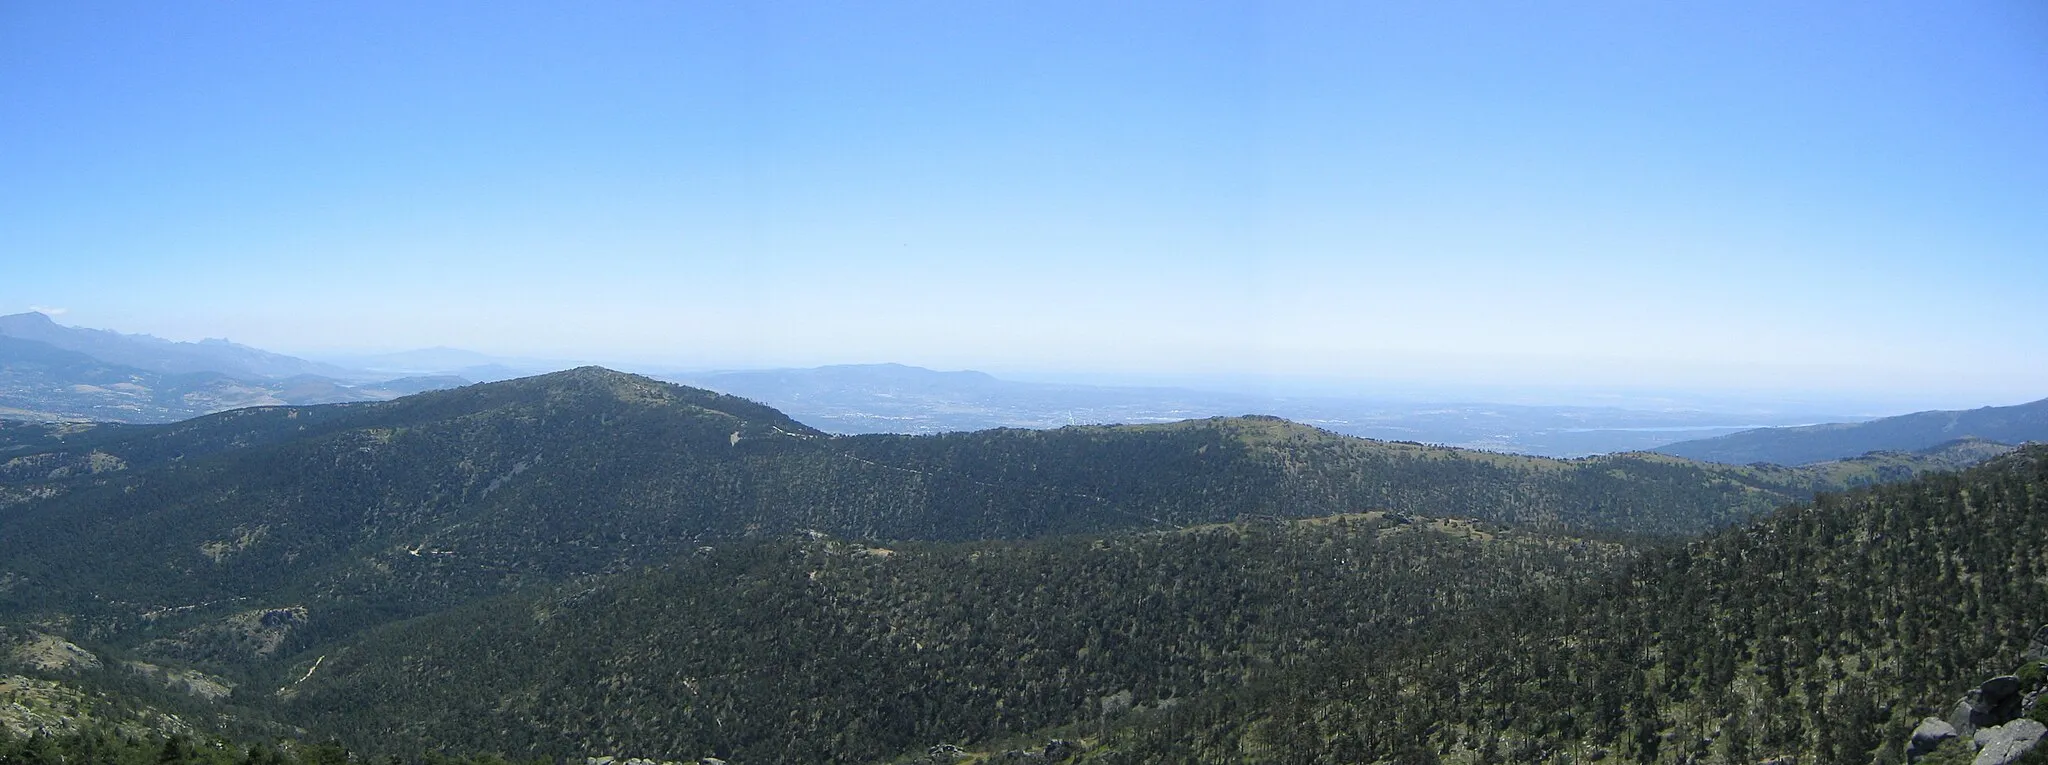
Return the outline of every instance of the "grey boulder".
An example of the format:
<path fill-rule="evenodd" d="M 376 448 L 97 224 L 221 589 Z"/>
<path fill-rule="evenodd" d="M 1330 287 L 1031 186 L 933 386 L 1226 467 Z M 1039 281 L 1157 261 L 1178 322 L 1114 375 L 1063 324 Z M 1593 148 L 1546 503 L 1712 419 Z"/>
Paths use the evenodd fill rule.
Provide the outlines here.
<path fill-rule="evenodd" d="M 1981 746 L 1973 765 L 2010 765 L 2021 759 L 2039 743 L 2043 735 L 2048 733 L 2048 725 L 2029 719 L 2021 719 L 1999 726 L 1978 731 L 1973 741 Z"/>
<path fill-rule="evenodd" d="M 1908 759 L 1916 759 L 1932 751 L 1945 742 L 1959 737 L 1959 733 L 1953 725 L 1939 718 L 1927 717 L 1913 730 L 1908 748 Z"/>
<path fill-rule="evenodd" d="M 1984 699 L 1995 704 L 2003 701 L 2016 695 L 2020 688 L 2020 679 L 2014 675 L 2002 675 L 1986 681 L 1980 688 Z"/>
<path fill-rule="evenodd" d="M 1973 689 L 1965 694 L 1952 709 L 1947 721 L 1962 737 L 1970 737 L 1978 730 L 1992 725 L 1990 705 L 1983 701 L 1981 689 Z"/>

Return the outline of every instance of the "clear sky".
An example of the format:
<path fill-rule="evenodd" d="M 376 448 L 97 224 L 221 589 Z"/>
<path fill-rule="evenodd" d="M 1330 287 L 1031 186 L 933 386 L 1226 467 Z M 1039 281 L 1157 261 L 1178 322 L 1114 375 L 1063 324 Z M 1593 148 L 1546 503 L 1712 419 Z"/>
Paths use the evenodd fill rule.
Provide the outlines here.
<path fill-rule="evenodd" d="M 458 346 L 492 353 L 727 367 L 887 361 L 1013 373 L 1264 374 L 1329 378 L 1858 391 L 2000 404 L 2048 396 L 2048 3 L 2014 2 L 975 2 L 663 2 L 0 3 L 0 313 L 49 308 L 64 323 L 187 339 L 216 336 L 290 353 Z"/>

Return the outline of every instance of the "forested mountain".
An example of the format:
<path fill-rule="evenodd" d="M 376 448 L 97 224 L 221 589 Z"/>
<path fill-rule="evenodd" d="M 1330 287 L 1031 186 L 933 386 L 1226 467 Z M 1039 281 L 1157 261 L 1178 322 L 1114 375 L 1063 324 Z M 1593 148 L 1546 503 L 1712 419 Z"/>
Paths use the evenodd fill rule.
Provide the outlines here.
<path fill-rule="evenodd" d="M 1836 423 L 1797 427 L 1763 428 L 1711 438 L 1688 441 L 1657 447 L 1656 452 L 1705 461 L 1733 464 L 1764 462 L 1781 465 L 1798 465 L 1857 456 L 1874 451 L 1919 451 L 1960 439 L 1971 438 L 2006 444 L 2048 440 L 2048 398 L 2027 404 L 1953 411 L 1928 411 L 1855 423 Z"/>
<path fill-rule="evenodd" d="M 1309 522 L 1240 524 L 1105 538 L 879 548 L 827 539 L 767 542 L 702 552 L 683 562 L 412 622 L 318 656 L 321 665 L 279 705 L 303 717 L 340 721 L 355 740 L 411 747 L 450 740 L 555 755 L 621 751 L 676 758 L 716 755 L 746 762 L 860 761 L 946 742 L 985 752 L 1030 749 L 1055 736 L 1087 740 L 1083 762 L 1755 762 L 1904 763 L 1907 735 L 1921 716 L 1946 714 L 1960 690 L 2017 666 L 2048 605 L 2048 448 L 2037 447 L 1970 471 L 1821 498 L 1691 543 L 1632 556 L 1622 548 L 1484 527 L 1375 514 Z"/>
<path fill-rule="evenodd" d="M 1554 460 L 1355 439 L 1268 417 L 918 436 L 828 436 L 751 401 L 594 368 L 368 403 L 244 409 L 163 426 L 8 425 L 0 435 L 0 664 L 30 679 L 115 698 L 132 726 L 175 717 L 252 736 L 338 736 L 360 750 L 737 757 L 736 762 L 865 761 L 942 742 L 993 746 L 1008 737 L 1086 738 L 1098 758 L 1288 761 L 1297 750 L 1338 762 L 1392 760 L 1492 740 L 1509 752 L 1652 753 L 1641 732 L 1693 736 L 1734 692 L 1704 690 L 1732 662 L 1752 688 L 1778 666 L 1797 706 L 1742 714 L 1822 714 L 1849 658 L 1922 645 L 1926 638 L 1837 640 L 1835 609 L 1870 587 L 1857 609 L 1903 608 L 1923 591 L 1887 578 L 1922 564 L 1786 568 L 1818 561 L 1980 555 L 2022 566 L 2041 540 L 2016 515 L 1996 542 L 1948 507 L 1858 531 L 1902 492 L 1967 492 L 1982 523 L 2022 494 L 2041 459 L 2037 449 L 1961 477 L 1845 496 L 1634 562 L 1644 537 L 1718 529 L 1801 497 L 1969 462 L 1993 447 L 1965 443 L 1931 454 L 1884 454 L 1802 468 L 1720 466 L 1649 454 Z M 1964 568 L 1931 575 L 1975 588 L 1945 613 L 2020 619 L 2029 605 Z M 1999 642 L 1988 628 L 1928 664 L 1927 688 Z M 1785 751 L 1823 751 L 1803 722 L 1762 740 Z M 1443 706 L 1417 688 L 1477 701 L 1423 714 L 1403 705 Z M 1533 723 L 1516 709 L 1567 710 L 1569 723 Z M 1687 641 L 1678 630 L 1730 637 L 1726 650 Z M 1565 677 L 1620 695 L 1581 699 Z M 1616 698 L 1636 717 L 1604 718 Z M 1818 612 L 1793 590 L 1830 598 Z M 1832 517 L 1825 534 L 1798 523 Z"/>
<path fill-rule="evenodd" d="M 490 599 L 285 658 L 231 701 L 255 716 L 298 721 L 364 752 L 493 751 L 564 758 L 615 755 L 686 761 L 713 755 L 736 763 L 905 761 L 943 743 L 977 757 L 1055 749 L 1076 762 L 1492 762 L 1901 763 L 1916 719 L 1946 713 L 1960 691 L 2017 666 L 2048 605 L 2048 448 L 2035 447 L 1966 472 L 1832 495 L 1690 543 L 1645 551 L 1484 525 L 1377 513 L 1302 521 L 1254 521 L 1169 531 L 1018 541 L 876 545 L 805 534 L 713 545 L 666 564 Z"/>
<path fill-rule="evenodd" d="M 1569 761 L 1899 763 L 1916 719 L 1947 715 L 1959 691 L 2019 666 L 2048 604 L 2048 447 L 2035 446 L 1975 469 L 1835 495 L 1678 547 L 1647 554 L 1598 584 L 1517 600 L 1498 610 L 1463 615 L 1395 649 L 1341 650 L 1197 705 L 1142 719 L 1103 742 L 1097 761 L 1274 762 L 1565 762 Z"/>
<path fill-rule="evenodd" d="M 1167 529 L 1252 515 L 1302 517 L 1377 509 L 1606 533 L 1675 533 L 1716 527 L 1800 497 L 1913 467 L 1892 464 L 1788 470 L 1708 466 L 1653 454 L 1558 461 L 1359 440 L 1268 418 L 1218 419 L 1152 426 L 830 438 L 753 402 L 594 368 L 367 404 L 239 410 L 166 426 L 91 429 L 62 437 L 64 447 L 12 456 L 0 469 L 12 505 L 0 507 L 0 576 L 33 584 L 0 593 L 0 606 L 11 610 L 84 609 L 109 630 L 153 609 L 249 598 L 379 604 L 380 613 L 435 608 L 520 585 L 658 561 L 714 539 L 807 528 L 864 539 L 1020 538 L 1126 529 Z"/>

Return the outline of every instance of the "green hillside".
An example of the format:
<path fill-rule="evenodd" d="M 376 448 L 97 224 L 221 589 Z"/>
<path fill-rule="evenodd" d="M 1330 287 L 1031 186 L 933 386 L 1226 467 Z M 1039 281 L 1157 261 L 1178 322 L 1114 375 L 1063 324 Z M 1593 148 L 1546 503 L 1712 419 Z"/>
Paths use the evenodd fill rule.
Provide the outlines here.
<path fill-rule="evenodd" d="M 1649 553 L 1596 585 L 1461 617 L 1391 650 L 1373 648 L 1267 675 L 1236 694 L 1134 722 L 1098 747 L 1096 761 L 1270 762 L 1555 762 L 1584 761 L 1750 763 L 1766 761 L 1833 763 L 1903 762 L 1907 734 L 1923 715 L 1945 716 L 1962 691 L 2018 665 L 2030 639 L 2048 611 L 2048 447 L 2034 447 L 1967 472 L 1837 495 L 1672 549 Z"/>
<path fill-rule="evenodd" d="M 1165 529 L 1253 516 L 1304 517 L 1378 509 L 1597 533 L 1680 533 L 1722 526 L 1806 495 L 1876 477 L 1879 467 L 1793 471 L 1709 466 L 1647 453 L 1562 461 L 1354 439 L 1270 418 L 1215 419 L 1164 425 L 913 436 L 830 437 L 742 399 L 589 368 L 378 403 L 238 410 L 166 426 L 101 428 L 65 435 L 62 449 L 20 452 L 0 465 L 0 579 L 22 583 L 0 591 L 0 616 L 58 612 L 107 633 L 165 630 L 244 607 L 308 607 L 317 615 L 293 636 L 294 645 L 532 585 L 663 561 L 712 540 L 812 529 L 847 538 L 955 540 Z"/>
<path fill-rule="evenodd" d="M 1622 548 L 1511 532 L 1489 533 L 1461 523 L 1402 522 L 1376 514 L 1307 522 L 1231 525 L 1113 537 L 875 547 L 825 538 L 756 542 L 702 552 L 676 564 L 471 607 L 378 631 L 366 639 L 291 660 L 311 675 L 282 694 L 274 713 L 339 733 L 363 746 L 492 748 L 571 759 L 612 752 L 674 760 L 714 755 L 738 762 L 839 762 L 872 760 L 938 743 L 983 741 L 1090 718 L 1107 695 L 1147 708 L 1180 703 L 1345 646 L 1382 646 L 1447 617 L 1535 589 L 1581 580 L 1625 557 Z"/>
<path fill-rule="evenodd" d="M 1268 417 L 930 436 L 828 436 L 751 401 L 593 368 L 371 403 L 239 410 L 163 426 L 7 426 L 0 441 L 0 666 L 115 701 L 113 718 L 146 721 L 154 708 L 242 737 L 336 736 L 367 752 L 742 754 L 753 762 L 876 760 L 939 743 L 1111 734 L 1091 745 L 1173 761 L 1295 750 L 1261 741 L 1298 709 L 1338 727 L 1391 712 L 1404 741 L 1330 729 L 1323 744 L 1404 761 L 1421 741 L 1450 754 L 1488 735 L 1531 752 L 1624 752 L 1642 729 L 1690 734 L 1727 701 L 1686 678 L 1700 666 L 1658 664 L 1670 656 L 1720 655 L 1640 622 L 1655 617 L 1743 646 L 1738 604 L 1650 617 L 1675 603 L 1767 595 L 1788 580 L 1822 593 L 1836 581 L 1692 563 L 1660 573 L 1733 538 L 1730 557 L 1793 533 L 1724 532 L 1681 553 L 1653 553 L 1622 579 L 1602 578 L 1651 538 L 1718 529 L 1818 493 L 1974 462 L 1999 447 L 1967 443 L 1924 454 L 1883 454 L 1801 468 L 1715 466 L 1652 453 L 1556 460 L 1355 439 Z M 1570 723 L 1529 728 L 1511 707 L 1460 704 L 1454 735 L 1444 712 L 1402 712 L 1417 688 L 1456 689 L 1459 696 L 1570 710 Z M 1788 695 L 1796 714 L 1826 713 L 1829 681 Z M 1839 553 L 1818 541 L 1757 554 L 1801 561 Z M 1560 678 L 1594 679 L 1617 696 L 1581 699 Z M 1802 619 L 1813 607 L 1788 595 L 1757 608 Z M 1911 595 L 1878 567 L 1855 586 Z M 1585 645 L 1636 659 L 1570 664 Z M 1811 750 L 1802 728 L 1763 744 Z M 1152 718 L 1201 733 L 1191 740 L 1146 726 Z M 1771 665 L 1819 672 L 1815 652 Z M 1822 499 L 1824 508 L 1890 495 L 1882 491 Z M 1773 651 L 1803 650 L 1793 637 L 1767 632 Z M 1753 668 L 1756 649 L 1710 668 Z"/>
<path fill-rule="evenodd" d="M 1257 521 L 1101 537 L 880 546 L 813 535 L 743 541 L 702 550 L 675 562 L 477 603 L 288 658 L 278 678 L 231 702 L 344 739 L 359 752 L 495 751 L 571 758 L 612 754 L 679 760 L 715 755 L 737 763 L 883 761 L 945 743 L 982 755 L 1038 749 L 1061 738 L 1083 762 L 1755 762 L 1902 763 L 1906 732 L 1982 678 L 2010 670 L 2048 606 L 2048 449 L 2032 448 L 1967 472 L 1831 496 L 1695 542 L 1646 552 L 1481 524 L 1376 513 L 1287 522 Z"/>

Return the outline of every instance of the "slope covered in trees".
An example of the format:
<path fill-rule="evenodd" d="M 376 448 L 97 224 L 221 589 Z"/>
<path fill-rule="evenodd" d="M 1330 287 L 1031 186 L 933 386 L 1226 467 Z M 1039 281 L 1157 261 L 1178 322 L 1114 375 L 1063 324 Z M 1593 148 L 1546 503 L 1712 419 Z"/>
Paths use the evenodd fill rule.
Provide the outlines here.
<path fill-rule="evenodd" d="M 501 747 L 519 754 L 578 757 L 613 749 L 673 760 L 713 755 L 743 762 L 862 762 L 942 742 L 981 741 L 1089 718 L 1108 696 L 1145 709 L 1176 704 L 1344 645 L 1366 650 L 1478 606 L 1604 570 L 1626 555 L 1618 546 L 1374 515 L 1289 523 L 1264 522 L 1112 537 L 901 546 L 887 550 L 829 539 L 775 540 L 702 552 L 670 566 L 565 587 L 537 596 L 495 601 L 380 631 L 366 640 L 322 651 L 318 671 L 284 696 L 275 714 L 320 725 L 362 745 Z"/>
<path fill-rule="evenodd" d="M 1587 619 L 1696 595 L 1647 572 L 1605 587 L 1613 602 L 1566 592 L 1621 553 L 1538 533 L 1620 539 L 1716 528 L 1816 492 L 1910 475 L 1969 456 L 1889 454 L 1804 468 L 1716 466 L 1651 453 L 1556 461 L 1344 437 L 1269 417 L 944 435 L 828 437 L 755 402 L 592 368 L 376 403 L 241 410 L 165 426 L 0 428 L 0 625 L 19 637 L 0 662 L 23 666 L 19 644 L 99 658 L 27 672 L 187 710 L 188 719 L 290 734 L 294 725 L 323 725 L 365 747 L 484 746 L 485 736 L 510 737 L 520 752 L 560 753 L 577 741 L 640 743 L 678 756 L 725 751 L 788 759 L 878 757 L 932 738 L 981 740 L 1088 721 L 1105 696 L 1146 714 L 1198 714 L 1196 753 L 1259 750 L 1260 720 L 1301 708 L 1330 720 L 1365 719 L 1421 687 L 1568 706 L 1571 722 L 1525 731 L 1512 709 L 1457 728 L 1549 752 L 1580 745 L 1627 752 L 1623 733 L 1692 731 L 1691 707 L 1658 706 L 1678 691 L 1656 685 L 1700 668 L 1670 666 L 1665 643 L 1603 647 L 1639 657 L 1627 670 L 1590 663 L 1579 676 L 1560 652 L 1593 636 L 1647 634 Z M 1546 672 L 1519 690 L 1462 688 L 1468 677 L 1516 677 L 1475 657 L 1515 655 Z M 1639 716 L 1620 718 L 1549 684 L 1561 677 L 1596 677 Z M 1370 754 L 1393 740 L 1356 731 L 1327 738 Z M 1359 672 L 1407 680 L 1394 687 L 1326 685 Z M 1102 744 L 1153 752 L 1139 725 Z M 1411 712 L 1434 747 L 1463 743 Z M 1717 636 L 1737 606 L 1689 626 Z M 704 683 L 763 671 L 793 681 Z M 1826 704 L 1828 686 L 1785 703 Z M 1407 641 L 1464 654 L 1452 663 Z M 1783 575 L 1737 588 L 1766 593 Z M 1343 516 L 1328 525 L 1281 520 Z"/>
<path fill-rule="evenodd" d="M 295 647 L 517 588 L 662 561 L 714 540 L 809 528 L 844 537 L 874 539 L 1018 538 L 1186 526 L 1252 515 L 1303 517 L 1377 509 L 1607 533 L 1673 533 L 1719 526 L 1802 496 L 1901 469 L 1901 465 L 1785 470 L 1709 466 L 1651 454 L 1558 461 L 1347 438 L 1272 418 L 1229 418 L 1153 426 L 831 438 L 750 401 L 592 368 L 376 403 L 239 410 L 166 426 L 99 428 L 55 437 L 61 448 L 16 452 L 0 465 L 0 582 L 0 617 L 62 616 L 84 634 L 122 644 L 162 639 L 255 609 L 309 609 L 287 640 Z"/>
<path fill-rule="evenodd" d="M 2048 448 L 2033 447 L 1966 472 L 1836 495 L 1680 547 L 1647 554 L 1598 586 L 1557 592 L 1445 623 L 1396 650 L 1359 651 L 1267 675 L 1238 694 L 1212 697 L 1206 705 L 1160 714 L 1121 730 L 1095 752 L 1102 762 L 1139 760 L 1321 762 L 1560 762 L 1604 758 L 1635 762 L 1751 763 L 1782 756 L 1815 763 L 1903 762 L 1907 734 L 1923 715 L 1946 715 L 1959 690 L 2009 669 L 2048 612 Z"/>
<path fill-rule="evenodd" d="M 1011 541 L 874 545 L 812 535 L 743 541 L 699 551 L 674 563 L 487 601 L 287 658 L 282 689 L 237 701 L 371 752 L 441 750 L 572 757 L 619 752 L 676 760 L 715 755 L 738 763 L 877 761 L 947 742 L 990 753 L 1067 737 L 1081 762 L 1757 762 L 1783 757 L 1814 763 L 1903 762 L 1907 734 L 1922 716 L 1945 714 L 1960 690 L 2008 669 L 2048 612 L 2048 448 L 2034 447 L 1970 471 L 1824 497 L 1696 541 L 1645 552 L 1494 526 L 1378 513 L 1288 522 L 1254 521 L 1161 532 Z"/>

